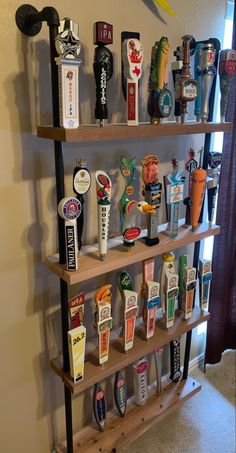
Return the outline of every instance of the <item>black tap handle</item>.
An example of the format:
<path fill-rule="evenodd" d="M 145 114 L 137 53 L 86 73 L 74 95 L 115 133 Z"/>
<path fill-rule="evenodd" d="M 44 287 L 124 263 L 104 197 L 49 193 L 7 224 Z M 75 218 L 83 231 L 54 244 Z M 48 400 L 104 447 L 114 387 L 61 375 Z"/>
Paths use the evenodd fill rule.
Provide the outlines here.
<path fill-rule="evenodd" d="M 113 26 L 110 24 L 103 21 L 99 21 L 94 24 L 94 44 L 99 45 L 95 49 L 94 58 L 94 62 L 93 67 L 95 79 L 96 87 L 96 99 L 95 114 L 95 118 L 100 120 L 100 126 L 104 120 L 108 118 L 107 97 L 107 84 L 112 76 L 113 72 L 113 59 L 112 54 L 106 45 L 112 44 L 113 40 Z"/>
<path fill-rule="evenodd" d="M 78 245 L 78 249 L 80 252 L 82 245 L 82 236 L 84 221 L 84 207 L 83 209 L 84 200 L 83 196 L 79 195 L 77 195 L 77 198 L 80 202 L 82 206 L 81 214 L 80 215 L 77 220 L 77 235 Z"/>
<path fill-rule="evenodd" d="M 174 116 L 176 117 L 180 117 L 180 103 L 179 101 L 175 101 Z M 180 76 L 181 72 L 181 69 L 177 70 L 173 70 L 172 72 L 174 87 L 175 87 L 176 80 L 179 74 Z"/>
<path fill-rule="evenodd" d="M 216 197 L 218 188 L 216 185 L 215 187 L 209 188 L 208 191 L 208 219 L 209 223 L 212 223 L 215 210 L 216 201 Z"/>
<path fill-rule="evenodd" d="M 108 48 L 104 47 L 98 46 L 95 50 L 93 67 L 94 71 L 96 86 L 96 95 L 95 118 L 102 120 L 108 118 L 107 97 L 107 84 L 112 76 L 113 72 L 113 59 L 112 54 Z"/>

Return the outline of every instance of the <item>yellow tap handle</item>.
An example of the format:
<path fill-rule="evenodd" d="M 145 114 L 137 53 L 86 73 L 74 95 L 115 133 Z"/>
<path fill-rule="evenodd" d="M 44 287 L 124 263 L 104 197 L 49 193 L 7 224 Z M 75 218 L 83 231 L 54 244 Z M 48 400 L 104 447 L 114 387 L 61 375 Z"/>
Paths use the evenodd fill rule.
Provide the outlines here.
<path fill-rule="evenodd" d="M 167 12 L 171 15 L 176 17 L 177 15 L 170 7 L 167 0 L 154 0 L 155 3 L 161 7 Z"/>

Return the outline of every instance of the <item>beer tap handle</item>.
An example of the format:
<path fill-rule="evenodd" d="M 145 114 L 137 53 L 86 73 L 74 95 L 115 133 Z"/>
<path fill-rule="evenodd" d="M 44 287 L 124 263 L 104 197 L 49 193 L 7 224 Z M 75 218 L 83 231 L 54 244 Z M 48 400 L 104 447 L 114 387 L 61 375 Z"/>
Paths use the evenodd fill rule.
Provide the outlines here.
<path fill-rule="evenodd" d="M 79 251 L 82 246 L 82 236 L 84 220 L 84 209 L 83 207 L 84 203 L 84 199 L 83 195 L 89 191 L 91 183 L 91 177 L 89 172 L 86 167 L 86 161 L 82 159 L 76 160 L 76 165 L 74 169 L 73 176 L 73 190 L 77 197 L 77 198 L 81 204 L 82 209 L 81 210 L 81 214 L 77 220 L 77 230 L 78 246 Z"/>
<path fill-rule="evenodd" d="M 178 77 L 181 74 L 183 61 L 183 48 L 182 46 L 178 46 L 174 52 L 174 56 L 176 57 L 176 61 L 172 62 L 171 67 L 174 86 L 175 88 L 175 84 Z M 175 100 L 174 117 L 175 115 L 176 122 L 180 122 L 180 102 L 179 102 Z"/>
<path fill-rule="evenodd" d="M 220 80 L 220 86 L 221 96 L 220 107 L 221 121 L 223 122 L 225 121 L 225 117 L 227 106 L 230 86 L 232 77 L 236 74 L 236 50 L 232 49 L 227 49 L 220 52 L 219 72 Z"/>
<path fill-rule="evenodd" d="M 182 42 L 183 51 L 183 63 L 182 70 L 180 75 L 178 75 L 177 80 L 175 84 L 175 97 L 176 101 L 180 102 L 180 107 L 181 123 L 184 123 L 185 119 L 185 115 L 187 112 L 187 103 L 196 99 L 198 92 L 198 85 L 197 81 L 192 78 L 190 71 L 190 61 L 191 47 L 194 48 L 194 39 L 191 35 L 186 35 L 182 37 L 183 43 Z"/>
<path fill-rule="evenodd" d="M 127 98 L 127 89 L 126 78 L 124 72 L 124 64 L 122 56 L 122 52 L 123 42 L 128 39 L 140 39 L 140 33 L 136 32 L 129 32 L 125 31 L 121 33 L 121 70 L 122 86 L 122 90 L 125 101 Z"/>
<path fill-rule="evenodd" d="M 161 123 L 162 119 L 167 117 L 170 115 L 172 107 L 172 96 L 171 92 L 167 87 L 166 78 L 166 74 L 168 65 L 169 47 L 168 37 L 163 36 L 160 40 L 155 43 L 152 49 L 151 64 L 150 70 L 149 85 L 148 112 L 150 119 L 151 124 L 157 124 Z"/>
<path fill-rule="evenodd" d="M 191 221 L 192 229 L 194 232 L 198 225 L 198 221 L 200 216 L 201 209 L 203 204 L 205 191 L 207 174 L 206 170 L 202 168 L 203 148 L 201 148 L 200 152 L 199 164 L 198 168 L 193 171 L 192 178 L 192 192 L 191 196 L 192 200 L 191 209 Z"/>
<path fill-rule="evenodd" d="M 218 152 L 211 152 L 210 151 L 208 160 L 207 181 L 207 190 L 208 212 L 208 216 L 209 228 L 210 226 L 211 228 L 214 217 L 215 211 L 216 199 L 220 177 L 220 167 L 222 160 L 222 153 Z"/>
<path fill-rule="evenodd" d="M 124 73 L 124 77 L 126 78 L 127 87 L 126 91 L 127 111 L 127 122 L 128 126 L 134 126 L 138 125 L 138 81 L 141 77 L 142 72 L 143 52 L 142 45 L 139 40 L 134 38 L 135 39 L 124 39 L 122 46 L 122 57 Z"/>
<path fill-rule="evenodd" d="M 66 128 L 75 128 L 79 127 L 80 120 L 79 111 L 79 67 L 81 63 L 80 54 L 81 46 L 79 38 L 79 25 L 69 18 L 64 18 L 61 22 L 58 30 L 59 32 L 55 40 L 55 46 L 58 56 L 54 59 L 58 67 L 59 93 L 60 122 L 60 126 Z"/>
<path fill-rule="evenodd" d="M 200 86 L 200 76 L 199 71 L 201 56 L 202 48 L 205 46 L 201 43 L 197 43 L 194 57 L 194 77 L 195 79 L 198 83 Z M 199 85 L 198 94 L 198 95 L 195 101 L 195 105 L 194 114 L 196 117 L 198 123 L 200 121 L 201 113 L 201 92 L 200 87 Z"/>
<path fill-rule="evenodd" d="M 212 42 L 210 42 L 203 45 L 201 52 L 199 68 L 199 72 L 201 85 L 199 91 L 201 91 L 201 121 L 205 123 L 208 119 L 209 111 L 209 102 L 213 81 L 214 77 L 216 73 L 215 60 L 216 51 Z"/>
<path fill-rule="evenodd" d="M 100 127 L 104 126 L 104 121 L 108 118 L 107 97 L 107 82 L 111 79 L 113 72 L 113 59 L 111 51 L 105 46 L 113 43 L 113 26 L 105 22 L 96 22 L 94 25 L 94 44 L 98 45 L 95 49 L 94 56 L 94 60 L 93 67 L 95 79 L 96 87 L 96 94 L 95 117 L 97 119 L 99 119 Z"/>

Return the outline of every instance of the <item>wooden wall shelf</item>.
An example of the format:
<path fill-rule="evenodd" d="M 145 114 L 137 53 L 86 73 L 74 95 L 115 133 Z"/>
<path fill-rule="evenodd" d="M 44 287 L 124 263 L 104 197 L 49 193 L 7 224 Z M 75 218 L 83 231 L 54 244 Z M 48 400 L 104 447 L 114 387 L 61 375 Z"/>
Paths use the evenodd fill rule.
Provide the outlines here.
<path fill-rule="evenodd" d="M 177 310 L 176 314 L 174 326 L 166 331 L 163 318 L 156 321 L 156 326 L 154 335 L 147 341 L 145 340 L 143 326 L 136 327 L 136 333 L 133 348 L 128 353 L 124 353 L 123 340 L 119 337 L 114 343 L 110 345 L 109 360 L 103 366 L 99 366 L 98 361 L 98 353 L 97 348 L 90 352 L 85 363 L 84 380 L 79 383 L 75 384 L 72 380 L 69 372 L 63 372 L 61 360 L 57 358 L 51 361 L 51 366 L 58 376 L 60 376 L 63 382 L 73 394 L 79 394 L 96 383 L 101 381 L 105 378 L 126 367 L 140 358 L 149 354 L 155 350 L 167 344 L 171 341 L 196 327 L 198 325 L 209 320 L 210 316 L 208 312 L 202 311 L 196 306 L 190 319 L 184 320 L 181 312 Z"/>
<path fill-rule="evenodd" d="M 109 124 L 102 128 L 97 125 L 81 126 L 76 129 L 66 129 L 58 127 L 48 126 L 39 126 L 37 129 L 37 133 L 38 137 L 59 141 L 68 142 L 90 142 L 111 141 L 144 138 L 153 138 L 167 136 L 198 134 L 202 134 L 214 132 L 225 132 L 230 131 L 232 126 L 231 123 L 218 123 L 214 122 L 204 123 L 190 123 L 180 124 L 173 122 L 169 122 L 158 125 L 151 125 L 148 123 L 138 125 L 140 126 L 133 127 L 117 124 L 115 125 Z"/>
<path fill-rule="evenodd" d="M 107 422 L 104 432 L 100 432 L 95 424 L 86 427 L 73 437 L 74 449 L 74 453 L 118 453 L 124 446 L 129 444 L 145 432 L 158 421 L 165 417 L 178 408 L 186 401 L 201 390 L 201 385 L 195 379 L 189 378 L 185 381 L 183 380 L 170 387 L 164 388 L 160 397 L 153 395 L 144 406 L 136 406 L 132 399 L 128 405 L 126 414 L 124 418 L 119 417 L 115 411 L 113 411 L 107 414 Z M 66 453 L 66 445 L 62 444 L 56 448 L 56 453 Z"/>
<path fill-rule="evenodd" d="M 171 239 L 165 230 L 158 234 L 160 241 L 158 245 L 151 247 L 146 246 L 143 239 L 138 239 L 135 246 L 129 255 L 126 251 L 120 239 L 120 245 L 113 246 L 117 243 L 117 239 L 108 241 L 108 252 L 105 260 L 101 261 L 99 257 L 98 251 L 93 252 L 80 256 L 80 262 L 78 271 L 73 272 L 65 270 L 65 265 L 58 264 L 58 255 L 56 255 L 45 258 L 45 263 L 48 268 L 69 284 L 72 285 L 95 277 L 130 265 L 161 254 L 173 250 L 180 248 L 203 239 L 210 236 L 214 236 L 220 234 L 220 226 L 214 225 L 210 229 L 207 223 L 199 224 L 195 232 L 191 232 L 191 227 L 187 227 L 183 225 L 183 219 L 180 223 L 179 233 L 176 238 Z"/>

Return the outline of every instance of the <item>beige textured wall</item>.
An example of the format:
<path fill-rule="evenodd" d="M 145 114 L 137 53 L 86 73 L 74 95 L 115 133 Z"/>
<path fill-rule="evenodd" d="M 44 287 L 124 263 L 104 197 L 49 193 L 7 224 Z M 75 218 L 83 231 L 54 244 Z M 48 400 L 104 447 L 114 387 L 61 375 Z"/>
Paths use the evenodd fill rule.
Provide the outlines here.
<path fill-rule="evenodd" d="M 56 354 L 60 336 L 59 327 L 59 280 L 45 269 L 42 263 L 43 257 L 57 250 L 55 210 L 55 191 L 53 149 L 51 142 L 39 139 L 34 135 L 37 123 L 50 123 L 51 113 L 48 34 L 47 26 L 43 25 L 41 33 L 36 38 L 26 38 L 15 27 L 15 12 L 22 2 L 15 0 L 1 0 L 0 31 L 1 36 L 0 55 L 1 66 L 0 77 L 0 127 L 1 149 L 0 183 L 1 217 L 0 229 L 1 245 L 1 312 L 0 321 L 1 327 L 0 448 L 3 453 L 45 453 L 51 450 L 56 441 L 61 440 L 65 435 L 63 397 L 63 387 L 56 376 L 51 372 L 48 363 L 49 357 Z M 110 0 L 90 1 L 80 0 L 69 2 L 52 0 L 50 4 L 58 9 L 61 18 L 69 16 L 79 23 L 83 62 L 81 70 L 81 118 L 83 123 L 93 123 L 94 98 L 92 25 L 96 20 L 106 20 L 114 25 L 114 44 L 110 47 L 114 55 L 114 76 L 109 86 L 110 108 L 110 121 L 124 120 L 124 106 L 120 86 L 120 32 L 124 30 L 140 30 L 145 54 L 145 72 L 141 82 L 142 97 L 140 119 L 146 120 L 146 95 L 151 46 L 161 35 L 168 35 L 171 47 L 171 55 L 182 35 L 191 32 L 198 40 L 214 36 L 222 40 L 226 0 L 169 0 L 178 15 L 177 20 L 159 9 L 162 20 L 155 16 L 148 7 L 151 1 L 145 0 Z M 67 193 L 71 194 L 71 176 L 76 157 L 85 157 L 93 174 L 99 167 L 109 170 L 114 185 L 113 212 L 110 231 L 114 235 L 118 228 L 118 215 L 116 204 L 123 191 L 117 169 L 120 155 L 136 156 L 139 164 L 145 153 L 157 153 L 161 160 L 160 175 L 166 174 L 173 151 L 182 163 L 190 145 L 197 149 L 203 142 L 203 137 L 192 137 L 141 141 L 78 145 L 74 144 L 65 147 L 65 158 Z M 85 241 L 91 242 L 95 239 L 94 220 L 95 189 L 94 184 L 87 198 Z M 86 321 L 91 331 L 93 311 L 93 293 L 98 286 L 110 280 L 105 276 L 99 280 L 83 287 L 87 292 Z M 120 296 L 114 289 L 114 318 L 118 325 Z M 75 424 L 82 418 L 78 397 L 74 401 Z M 193 345 L 194 354 L 202 350 L 202 340 L 198 338 Z M 39 0 L 33 3 L 39 10 L 46 4 Z M 138 264 L 130 273 L 141 272 Z M 88 393 L 84 402 L 90 402 L 92 396 Z M 71 294 L 82 288 L 72 288 Z"/>

